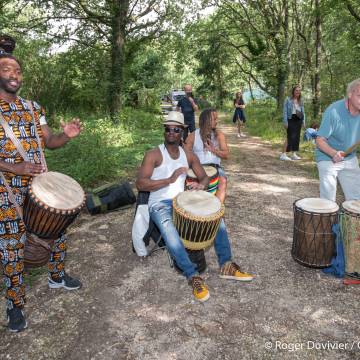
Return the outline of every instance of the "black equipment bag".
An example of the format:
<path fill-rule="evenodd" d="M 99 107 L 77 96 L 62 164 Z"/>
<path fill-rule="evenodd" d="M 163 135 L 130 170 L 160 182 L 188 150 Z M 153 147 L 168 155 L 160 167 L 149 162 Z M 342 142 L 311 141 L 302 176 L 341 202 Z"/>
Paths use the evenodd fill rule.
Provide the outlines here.
<path fill-rule="evenodd" d="M 125 182 L 123 183 L 113 183 L 104 185 L 95 189 L 91 192 L 87 194 L 86 199 L 86 205 L 87 209 L 91 215 L 97 215 L 95 214 L 105 213 L 119 208 L 128 206 L 136 202 L 136 198 L 134 193 L 129 182 Z"/>

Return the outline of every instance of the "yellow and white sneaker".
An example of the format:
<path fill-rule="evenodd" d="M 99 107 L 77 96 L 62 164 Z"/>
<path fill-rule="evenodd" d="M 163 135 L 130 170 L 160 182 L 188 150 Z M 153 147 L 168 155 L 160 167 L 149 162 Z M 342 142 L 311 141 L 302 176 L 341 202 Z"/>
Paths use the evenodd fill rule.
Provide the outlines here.
<path fill-rule="evenodd" d="M 189 280 L 189 284 L 192 286 L 193 290 L 193 294 L 196 300 L 201 301 L 199 302 L 204 302 L 208 300 L 210 296 L 209 291 L 203 280 L 200 276 L 194 276 Z"/>
<path fill-rule="evenodd" d="M 240 281 L 248 282 L 253 280 L 254 276 L 250 274 L 241 271 L 239 266 L 236 263 L 232 262 L 227 262 L 221 267 L 219 276 L 221 277 L 219 278 L 230 279 Z"/>

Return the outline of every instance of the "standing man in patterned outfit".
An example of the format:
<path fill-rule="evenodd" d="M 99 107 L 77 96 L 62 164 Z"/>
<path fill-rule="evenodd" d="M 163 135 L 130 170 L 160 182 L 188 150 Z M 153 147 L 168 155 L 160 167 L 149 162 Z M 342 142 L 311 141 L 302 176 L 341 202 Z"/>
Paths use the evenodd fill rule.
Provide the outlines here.
<path fill-rule="evenodd" d="M 66 125 L 62 124 L 63 132 L 59 134 L 53 134 L 46 123 L 44 109 L 34 102 L 29 102 L 16 95 L 22 84 L 22 72 L 20 62 L 10 54 L 0 54 L 0 115 L 3 121 L 10 127 L 31 161 L 24 161 L 14 144 L 5 133 L 3 126 L 0 126 L 0 169 L 8 185 L 8 189 L 0 177 L 0 260 L 3 266 L 6 290 L 8 329 L 13 332 L 21 331 L 27 327 L 23 311 L 25 301 L 25 287 L 23 283 L 24 263 L 24 248 L 26 237 L 26 231 L 25 226 L 14 205 L 9 198 L 9 186 L 21 209 L 28 189 L 28 183 L 32 176 L 42 173 L 45 169 L 41 161 L 40 146 L 52 149 L 58 148 L 64 145 L 71 139 L 79 135 L 81 131 L 81 124 L 79 119 L 74 119 Z M 66 239 L 63 234 L 56 242 L 49 262 L 49 274 L 48 283 L 50 288 L 64 288 L 68 290 L 80 289 L 81 285 L 80 281 L 67 275 L 64 270 L 64 263 L 66 248 Z M 41 144 L 38 143 L 35 131 L 35 126 L 39 135 Z"/>

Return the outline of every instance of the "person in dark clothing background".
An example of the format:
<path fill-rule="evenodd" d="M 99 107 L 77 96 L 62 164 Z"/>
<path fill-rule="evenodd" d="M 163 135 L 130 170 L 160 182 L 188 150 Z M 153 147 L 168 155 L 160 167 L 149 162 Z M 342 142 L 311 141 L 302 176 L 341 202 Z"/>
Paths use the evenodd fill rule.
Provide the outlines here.
<path fill-rule="evenodd" d="M 239 137 L 243 137 L 247 136 L 240 130 L 243 128 L 246 121 L 244 110 L 245 109 L 245 105 L 241 91 L 240 91 L 235 94 L 235 98 L 233 102 L 234 104 L 235 109 L 233 117 L 233 123 L 237 123 L 238 132 L 237 136 Z"/>
<path fill-rule="evenodd" d="M 3 34 L 0 34 L 0 54 L 12 54 L 13 50 L 14 51 L 16 43 L 14 39 L 11 36 Z"/>
<path fill-rule="evenodd" d="M 189 84 L 185 84 L 183 88 L 186 94 L 187 95 L 184 97 L 178 102 L 177 107 L 177 111 L 181 111 L 183 113 L 185 124 L 187 127 L 184 132 L 183 136 L 183 140 L 185 141 L 187 137 L 189 132 L 193 132 L 196 128 L 195 123 L 195 111 L 198 111 L 198 106 L 193 96 L 192 91 L 192 86 Z"/>

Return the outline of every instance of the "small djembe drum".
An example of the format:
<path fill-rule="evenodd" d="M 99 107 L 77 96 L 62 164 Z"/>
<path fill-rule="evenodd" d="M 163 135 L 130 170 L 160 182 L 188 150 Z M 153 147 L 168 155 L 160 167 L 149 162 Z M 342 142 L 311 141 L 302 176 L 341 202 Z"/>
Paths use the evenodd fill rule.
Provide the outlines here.
<path fill-rule="evenodd" d="M 215 195 L 218 187 L 219 179 L 219 175 L 218 171 L 216 167 L 211 165 L 203 165 L 203 167 L 206 173 L 209 178 L 209 183 L 207 191 Z M 185 182 L 185 187 L 187 190 L 190 189 L 192 183 L 198 183 L 198 180 L 192 169 L 188 169 L 187 176 Z"/>
<path fill-rule="evenodd" d="M 28 267 L 35 267 L 45 265 L 49 258 L 55 239 L 59 238 L 65 231 L 68 226 L 73 222 L 81 210 L 85 203 L 85 194 L 82 188 L 75 180 L 68 176 L 57 172 L 47 172 L 34 177 L 29 184 L 29 190 L 24 202 L 24 221 L 28 234 L 28 238 L 25 247 L 25 265 Z"/>
<path fill-rule="evenodd" d="M 360 277 L 360 200 L 352 200 L 343 202 L 341 207 L 340 214 L 340 227 L 344 246 L 345 266 L 345 272 L 349 275 Z"/>
<path fill-rule="evenodd" d="M 186 191 L 177 195 L 173 201 L 173 222 L 185 247 L 190 250 L 199 250 L 204 249 L 212 245 L 220 225 L 220 221 L 224 214 L 224 207 L 218 198 L 207 192 L 203 191 Z"/>
<path fill-rule="evenodd" d="M 294 226 L 292 250 L 291 253 L 294 260 L 301 264 L 309 267 L 320 268 L 331 266 L 331 260 L 334 254 L 335 248 L 335 235 L 332 230 L 333 225 L 338 222 L 338 214 L 339 206 L 334 202 L 326 199 L 316 198 L 306 198 L 295 201 L 293 206 L 294 212 Z"/>

